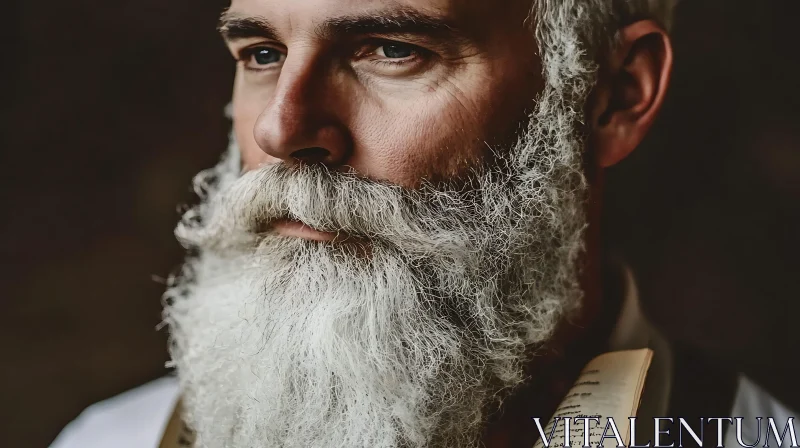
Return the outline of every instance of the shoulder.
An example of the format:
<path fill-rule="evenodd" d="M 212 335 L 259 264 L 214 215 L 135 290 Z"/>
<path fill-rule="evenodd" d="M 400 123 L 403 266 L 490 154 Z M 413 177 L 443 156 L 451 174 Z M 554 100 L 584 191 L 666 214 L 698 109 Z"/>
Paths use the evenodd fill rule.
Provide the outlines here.
<path fill-rule="evenodd" d="M 84 411 L 60 433 L 50 448 L 104 448 L 108 447 L 127 448 L 140 448 L 157 447 L 166 423 L 178 397 L 178 381 L 172 377 L 164 377 L 91 406 Z"/>

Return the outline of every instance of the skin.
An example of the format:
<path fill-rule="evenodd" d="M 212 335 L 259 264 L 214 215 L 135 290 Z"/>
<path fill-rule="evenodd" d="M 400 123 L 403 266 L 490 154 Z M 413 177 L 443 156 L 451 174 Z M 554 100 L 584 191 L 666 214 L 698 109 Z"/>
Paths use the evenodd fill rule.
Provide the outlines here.
<path fill-rule="evenodd" d="M 233 98 L 233 123 L 245 170 L 272 163 L 321 163 L 335 170 L 350 170 L 370 178 L 414 188 L 424 180 L 456 179 L 468 166 L 486 161 L 490 147 L 508 145 L 515 137 L 542 86 L 541 63 L 533 35 L 524 22 L 531 0 L 504 0 L 504 7 L 482 0 L 233 0 L 219 27 L 234 58 L 238 61 Z M 603 170 L 628 156 L 644 138 L 662 106 L 672 67 L 672 49 L 667 33 L 654 21 L 638 21 L 620 30 L 620 45 L 601 62 L 600 79 L 585 109 L 591 130 L 586 155 L 586 174 L 590 183 L 589 220 L 582 282 L 586 295 L 583 314 L 558 336 L 568 343 L 586 338 L 586 331 L 603 311 L 600 293 L 600 259 L 598 225 L 601 209 Z M 522 390 L 487 431 L 486 442 L 489 447 L 531 446 L 534 440 L 511 435 L 537 433 L 519 425 L 533 415 L 548 415 L 553 409 L 543 395 L 562 396 L 569 382 L 558 381 L 560 369 L 554 369 L 543 390 Z M 333 240 L 335 236 L 311 229 L 298 222 L 283 221 L 274 224 L 275 230 L 285 235 L 316 240 Z M 401 18 L 415 16 L 415 20 L 398 30 L 383 26 L 365 26 L 364 16 Z M 429 21 L 446 23 L 445 30 L 418 25 Z M 543 403 L 537 410 L 519 403 Z"/>

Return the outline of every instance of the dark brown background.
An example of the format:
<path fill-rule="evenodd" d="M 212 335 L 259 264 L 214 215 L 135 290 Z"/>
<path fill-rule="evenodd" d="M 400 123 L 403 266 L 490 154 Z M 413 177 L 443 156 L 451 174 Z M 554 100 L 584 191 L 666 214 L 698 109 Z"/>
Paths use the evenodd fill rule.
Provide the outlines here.
<path fill-rule="evenodd" d="M 233 65 L 213 28 L 225 1 L 100 0 L 4 1 L 2 36 L 2 143 L 0 191 L 4 212 L 0 224 L 0 447 L 43 447 L 85 406 L 164 374 L 166 335 L 154 330 L 160 319 L 160 294 L 163 288 L 152 276 L 165 277 L 179 262 L 182 253 L 170 234 L 177 217 L 176 204 L 190 199 L 188 187 L 192 174 L 213 164 L 225 145 L 228 125 L 221 112 L 229 97 Z M 609 172 L 606 225 L 607 240 L 636 267 L 649 314 L 675 338 L 699 348 L 718 363 L 746 371 L 793 407 L 800 408 L 800 393 L 795 383 L 798 302 L 800 230 L 800 99 L 796 1 L 683 0 L 676 25 L 675 40 L 677 59 L 673 88 L 659 124 L 640 150 L 631 158 Z"/>

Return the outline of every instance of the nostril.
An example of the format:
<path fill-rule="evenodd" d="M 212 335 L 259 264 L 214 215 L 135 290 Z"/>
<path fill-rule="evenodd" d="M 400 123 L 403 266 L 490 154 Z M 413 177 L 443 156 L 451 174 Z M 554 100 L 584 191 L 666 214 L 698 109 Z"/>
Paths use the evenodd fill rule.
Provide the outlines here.
<path fill-rule="evenodd" d="M 320 163 L 324 162 L 329 158 L 331 153 L 327 149 L 320 147 L 307 147 L 294 151 L 291 155 L 291 157 L 300 161 L 308 163 Z"/>

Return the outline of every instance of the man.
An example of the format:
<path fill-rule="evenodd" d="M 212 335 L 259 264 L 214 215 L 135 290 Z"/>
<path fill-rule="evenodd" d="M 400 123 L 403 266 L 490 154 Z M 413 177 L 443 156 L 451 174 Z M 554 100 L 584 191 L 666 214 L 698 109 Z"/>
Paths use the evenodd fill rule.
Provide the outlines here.
<path fill-rule="evenodd" d="M 598 228 L 604 169 L 622 160 L 639 145 L 661 109 L 673 64 L 668 31 L 672 6 L 668 0 L 307 0 L 234 0 L 221 19 L 220 30 L 238 65 L 232 104 L 233 141 L 227 158 L 195 180 L 202 202 L 186 214 L 175 233 L 193 253 L 166 293 L 165 319 L 172 335 L 171 352 L 180 387 L 165 379 L 94 411 L 110 419 L 77 422 L 55 446 L 154 446 L 180 395 L 184 419 L 196 436 L 195 447 L 530 447 L 539 438 L 531 417 L 549 418 L 586 362 L 606 350 L 651 346 L 655 353 L 646 406 L 654 416 L 678 409 L 670 396 L 682 361 L 636 311 L 635 286 L 627 268 L 610 269 L 600 249 Z M 124 433 L 120 421 L 135 413 L 149 415 L 150 423 Z"/>

